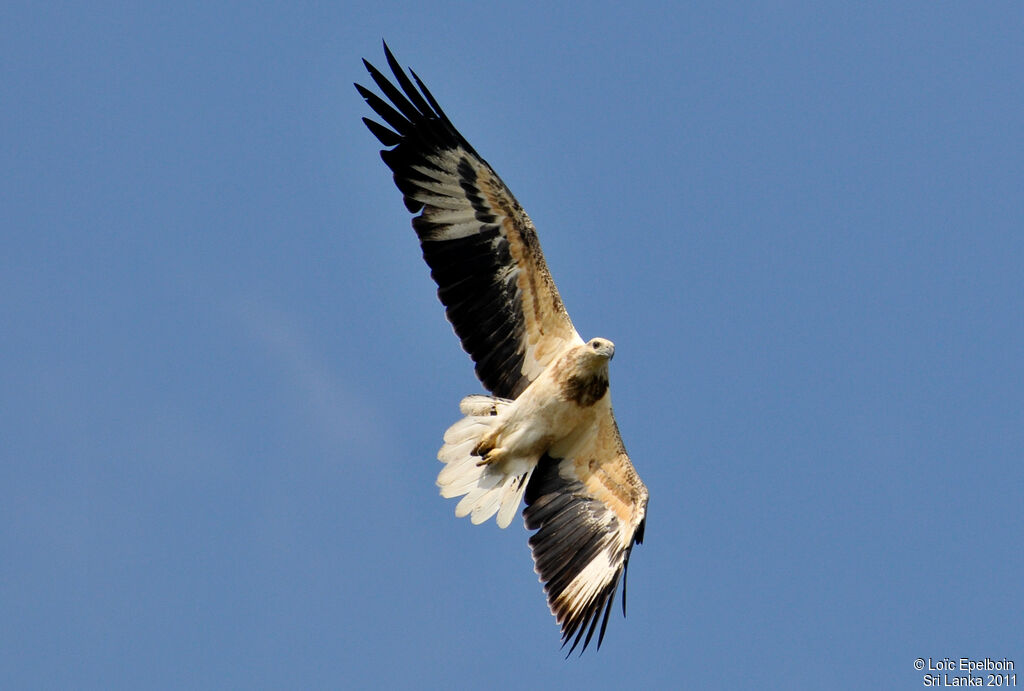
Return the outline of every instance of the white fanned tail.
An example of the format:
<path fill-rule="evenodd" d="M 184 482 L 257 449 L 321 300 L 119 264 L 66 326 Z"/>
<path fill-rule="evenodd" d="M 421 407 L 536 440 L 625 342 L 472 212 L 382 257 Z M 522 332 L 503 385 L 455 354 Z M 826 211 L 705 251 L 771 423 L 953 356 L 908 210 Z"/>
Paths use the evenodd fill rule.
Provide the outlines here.
<path fill-rule="evenodd" d="M 481 457 L 473 454 L 483 436 L 500 424 L 513 402 L 505 399 L 481 395 L 471 395 L 460 401 L 460 411 L 466 416 L 451 426 L 444 434 L 444 444 L 438 453 L 438 459 L 445 464 L 437 479 L 441 495 L 446 498 L 463 496 L 454 510 L 457 517 L 470 516 L 472 523 L 479 524 L 497 514 L 496 523 L 502 528 L 506 528 L 516 513 L 535 465 L 535 460 L 510 458 L 499 463 L 480 465 Z"/>

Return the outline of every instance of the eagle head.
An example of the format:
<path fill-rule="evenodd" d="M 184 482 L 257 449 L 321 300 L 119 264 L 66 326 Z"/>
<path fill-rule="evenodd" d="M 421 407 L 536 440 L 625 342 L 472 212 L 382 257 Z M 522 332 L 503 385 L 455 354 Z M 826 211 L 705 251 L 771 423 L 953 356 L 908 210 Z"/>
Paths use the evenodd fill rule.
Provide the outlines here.
<path fill-rule="evenodd" d="M 586 347 L 595 355 L 605 360 L 609 361 L 613 358 L 615 350 L 614 343 L 608 339 L 600 338 L 594 338 L 587 342 Z"/>
<path fill-rule="evenodd" d="M 608 364 L 614 354 L 614 345 L 611 341 L 601 338 L 594 338 L 585 344 L 574 348 L 565 354 L 562 359 L 555 367 L 555 377 L 560 381 L 562 397 L 575 402 L 582 407 L 589 407 L 604 397 L 608 388 Z"/>

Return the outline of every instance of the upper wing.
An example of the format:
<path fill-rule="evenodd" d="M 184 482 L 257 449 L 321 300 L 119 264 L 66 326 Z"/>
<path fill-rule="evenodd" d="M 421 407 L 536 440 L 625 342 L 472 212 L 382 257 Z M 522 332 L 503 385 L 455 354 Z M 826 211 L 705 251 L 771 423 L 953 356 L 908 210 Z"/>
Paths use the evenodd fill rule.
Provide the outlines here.
<path fill-rule="evenodd" d="M 597 435 L 573 457 L 563 459 L 543 458 L 534 472 L 526 491 L 524 517 L 527 529 L 538 530 L 529 540 L 538 574 L 543 582 L 549 605 L 562 630 L 563 645 L 575 635 L 570 654 L 586 633 L 583 647 L 585 651 L 601 619 L 598 648 L 602 642 L 620 575 L 623 579 L 623 615 L 625 611 L 625 576 L 632 545 L 643 541 L 648 492 L 631 463 L 623 445 L 610 408 L 600 420 Z"/>
<path fill-rule="evenodd" d="M 393 172 L 395 181 L 410 212 L 419 212 L 412 222 L 450 322 L 476 365 L 476 373 L 486 388 L 499 397 L 516 398 L 568 342 L 582 342 L 568 316 L 544 260 L 532 222 L 500 178 L 459 133 L 413 71 L 418 91 L 385 45 L 386 58 L 400 89 L 364 59 L 369 74 L 390 103 L 356 83 L 357 90 L 389 127 L 363 117 L 365 124 L 386 148 L 380 155 Z"/>

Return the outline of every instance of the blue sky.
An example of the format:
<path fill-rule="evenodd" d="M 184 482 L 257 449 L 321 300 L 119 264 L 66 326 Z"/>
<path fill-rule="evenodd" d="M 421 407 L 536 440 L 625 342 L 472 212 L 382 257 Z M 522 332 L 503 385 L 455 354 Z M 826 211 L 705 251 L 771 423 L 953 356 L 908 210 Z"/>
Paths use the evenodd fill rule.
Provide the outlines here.
<path fill-rule="evenodd" d="M 1024 11 L 1019 3 L 590 4 L 524 8 L 506 4 L 346 3 L 6 4 L 0 12 L 0 233 L 0 686 L 7 688 L 438 688 L 471 687 L 918 688 L 915 658 L 1005 657 L 1023 665 L 1024 479 Z M 360 117 L 369 113 L 350 83 L 367 82 L 360 57 L 382 64 L 381 37 L 425 80 L 457 126 L 507 182 L 536 223 L 553 274 L 580 333 L 616 341 L 611 390 L 625 443 L 651 493 L 646 542 L 632 553 L 628 618 L 614 612 L 603 648 L 565 661 L 532 566 L 521 520 L 504 531 L 453 518 L 454 503 L 437 497 L 435 453 L 463 395 L 481 390 L 439 306 L 399 196 Z"/>

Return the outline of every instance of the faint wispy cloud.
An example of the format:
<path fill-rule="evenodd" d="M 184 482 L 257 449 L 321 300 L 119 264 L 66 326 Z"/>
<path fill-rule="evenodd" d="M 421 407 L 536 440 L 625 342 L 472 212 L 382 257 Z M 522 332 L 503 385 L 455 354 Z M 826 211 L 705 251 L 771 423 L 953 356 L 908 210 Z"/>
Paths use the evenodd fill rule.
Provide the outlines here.
<path fill-rule="evenodd" d="M 347 455 L 353 453 L 353 448 L 370 449 L 370 439 L 375 447 L 381 440 L 389 438 L 380 419 L 376 419 L 366 401 L 351 392 L 343 382 L 341 374 L 331 366 L 326 358 L 317 352 L 314 340 L 305 333 L 300 325 L 283 310 L 265 302 L 248 299 L 236 299 L 227 303 L 227 309 L 251 339 L 265 348 L 278 364 L 285 380 L 295 392 L 297 402 L 304 406 L 311 422 L 329 446 L 337 447 Z"/>

